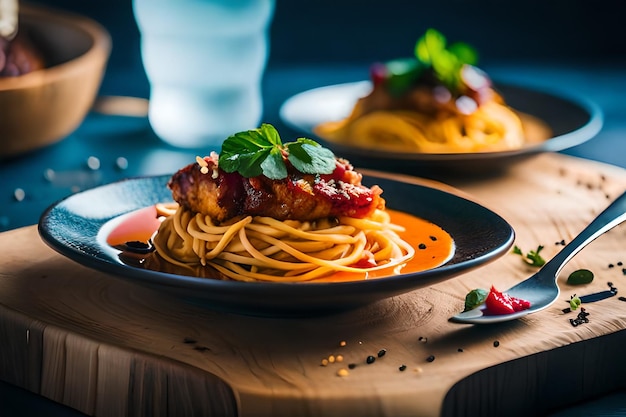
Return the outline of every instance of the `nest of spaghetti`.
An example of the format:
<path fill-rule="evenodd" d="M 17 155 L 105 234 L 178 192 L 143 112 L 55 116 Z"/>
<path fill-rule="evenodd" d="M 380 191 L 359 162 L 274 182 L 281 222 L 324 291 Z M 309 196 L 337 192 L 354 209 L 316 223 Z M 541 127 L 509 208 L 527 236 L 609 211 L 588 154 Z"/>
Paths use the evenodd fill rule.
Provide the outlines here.
<path fill-rule="evenodd" d="M 317 135 L 332 142 L 371 149 L 381 149 L 398 152 L 437 153 L 441 154 L 503 151 L 519 149 L 527 143 L 549 139 L 551 133 L 546 124 L 532 117 L 518 112 L 508 106 L 501 94 L 494 88 L 490 78 L 484 71 L 475 66 L 479 56 L 471 46 L 459 42 L 448 45 L 445 37 L 434 29 L 429 29 L 417 42 L 414 57 L 373 64 L 370 70 L 371 92 L 357 101 L 349 116 L 341 120 L 322 123 L 313 129 Z M 531 133 L 526 130 L 526 121 L 530 124 Z"/>
<path fill-rule="evenodd" d="M 315 281 L 342 272 L 362 274 L 365 279 L 369 271 L 387 269 L 392 273 L 399 271 L 414 255 L 414 249 L 399 237 L 403 227 L 392 224 L 386 210 L 381 188 L 377 186 L 367 187 L 361 183 L 362 176 L 346 160 L 336 159 L 335 169 L 329 174 L 302 174 L 285 159 L 288 175 L 282 179 L 271 179 L 263 175 L 247 178 L 236 172 L 226 172 L 220 168 L 218 155 L 213 153 L 183 168 L 173 175 L 168 184 L 176 204 L 164 219 L 153 239 L 155 253 L 170 264 L 196 271 L 198 276 L 211 276 L 222 279 L 255 282 L 294 282 Z"/>

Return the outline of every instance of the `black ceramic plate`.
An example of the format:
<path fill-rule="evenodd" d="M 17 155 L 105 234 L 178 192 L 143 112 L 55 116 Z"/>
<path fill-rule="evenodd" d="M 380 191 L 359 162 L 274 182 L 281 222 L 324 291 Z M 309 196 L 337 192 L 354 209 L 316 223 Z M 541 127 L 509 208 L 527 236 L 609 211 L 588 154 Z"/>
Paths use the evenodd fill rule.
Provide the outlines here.
<path fill-rule="evenodd" d="M 348 116 L 357 100 L 370 92 L 372 86 L 368 80 L 322 87 L 300 93 L 286 100 L 280 110 L 280 118 L 290 127 L 307 135 L 321 140 L 338 154 L 350 160 L 355 166 L 424 175 L 430 173 L 474 173 L 481 174 L 500 171 L 514 163 L 543 152 L 551 152 L 560 151 L 580 144 L 594 137 L 600 130 L 603 124 L 603 116 L 599 106 L 583 98 L 535 90 L 524 87 L 505 84 L 494 85 L 512 108 L 537 118 L 546 123 L 553 133 L 553 137 L 545 141 L 526 146 L 518 150 L 497 152 L 436 154 L 429 154 L 416 152 L 394 152 L 377 149 L 361 148 L 328 141 L 315 135 L 313 128 L 323 122 L 340 120 Z"/>
<path fill-rule="evenodd" d="M 443 266 L 421 272 L 355 282 L 307 283 L 253 283 L 199 278 L 152 271 L 126 265 L 118 259 L 119 252 L 107 245 L 99 235 L 102 227 L 109 221 L 121 215 L 161 202 L 171 201 L 171 193 L 166 186 L 169 176 L 146 177 L 121 181 L 75 194 L 53 205 L 44 212 L 39 223 L 39 232 L 44 241 L 55 250 L 71 259 L 89 267 L 193 301 L 214 309 L 254 315 L 305 315 L 349 309 L 424 287 L 449 279 L 493 260 L 507 252 L 514 240 L 514 232 L 509 224 L 497 214 L 480 205 L 450 193 L 424 185 L 416 180 L 408 179 L 396 180 L 383 173 L 365 172 L 363 183 L 369 186 L 377 184 L 383 188 L 387 206 L 429 220 L 446 230 L 454 239 L 456 246 L 454 257 Z"/>

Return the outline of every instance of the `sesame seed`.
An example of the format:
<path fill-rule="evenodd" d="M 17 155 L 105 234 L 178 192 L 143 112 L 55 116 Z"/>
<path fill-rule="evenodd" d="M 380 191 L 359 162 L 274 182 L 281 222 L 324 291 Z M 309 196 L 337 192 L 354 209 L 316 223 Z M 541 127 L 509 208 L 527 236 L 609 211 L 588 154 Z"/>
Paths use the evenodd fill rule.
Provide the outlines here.
<path fill-rule="evenodd" d="M 13 195 L 15 200 L 19 202 L 23 201 L 25 199 L 26 195 L 25 191 L 24 190 L 20 188 L 16 188 L 14 191 Z"/>
<path fill-rule="evenodd" d="M 202 167 L 207 167 L 208 165 L 207 161 L 203 158 L 199 156 L 196 156 L 196 162 Z"/>
<path fill-rule="evenodd" d="M 52 169 L 49 168 L 45 170 L 43 174 L 45 180 L 52 182 L 55 178 L 56 172 Z"/>
<path fill-rule="evenodd" d="M 128 167 L 128 161 L 126 158 L 122 157 L 118 157 L 116 160 L 116 165 L 117 169 L 122 170 L 126 170 Z"/>
<path fill-rule="evenodd" d="M 350 363 L 348 366 L 349 369 L 355 369 L 357 366 L 358 365 L 354 363 Z"/>
<path fill-rule="evenodd" d="M 378 353 L 377 355 L 379 358 L 385 355 L 386 354 L 386 350 L 385 349 L 381 349 Z"/>
<path fill-rule="evenodd" d="M 493 342 L 493 346 L 495 347 L 499 347 L 500 343 L 498 340 L 496 340 Z"/>
<path fill-rule="evenodd" d="M 343 340 L 339 343 L 339 346 L 344 347 L 347 345 L 347 342 Z"/>
<path fill-rule="evenodd" d="M 370 355 L 366 358 L 366 362 L 367 364 L 371 364 L 375 362 L 376 358 L 375 357 Z"/>
<path fill-rule="evenodd" d="M 100 167 L 100 161 L 97 157 L 93 156 L 90 156 L 87 160 L 87 167 L 92 170 L 98 170 Z"/>
<path fill-rule="evenodd" d="M 408 367 L 404 364 L 402 364 L 399 368 L 400 371 L 405 371 L 407 368 Z"/>
<path fill-rule="evenodd" d="M 322 358 L 321 365 L 322 366 L 327 366 L 329 362 L 328 359 L 324 358 L 323 360 Z"/>
<path fill-rule="evenodd" d="M 335 359 L 336 362 L 343 362 L 343 358 L 344 359 L 342 355 L 337 355 Z"/>
<path fill-rule="evenodd" d="M 342 368 L 337 371 L 337 375 L 341 377 L 345 377 L 349 375 L 349 371 L 347 369 L 343 368 Z"/>
<path fill-rule="evenodd" d="M 431 355 L 426 358 L 427 362 L 433 362 L 435 360 L 435 356 L 433 355 Z"/>
<path fill-rule="evenodd" d="M 334 363 L 335 361 L 335 356 L 333 355 L 329 355 L 328 360 L 329 363 Z"/>

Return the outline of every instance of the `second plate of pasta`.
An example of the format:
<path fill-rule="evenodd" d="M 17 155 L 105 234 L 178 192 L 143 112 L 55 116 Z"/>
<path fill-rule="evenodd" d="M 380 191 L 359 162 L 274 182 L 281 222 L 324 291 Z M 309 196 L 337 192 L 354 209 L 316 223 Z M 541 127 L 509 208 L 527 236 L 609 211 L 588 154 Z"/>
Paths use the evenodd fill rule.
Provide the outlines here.
<path fill-rule="evenodd" d="M 321 87 L 303 92 L 288 99 L 280 109 L 280 118 L 290 127 L 308 135 L 313 135 L 323 141 L 338 154 L 346 156 L 356 166 L 416 174 L 441 173 L 479 173 L 498 172 L 514 163 L 542 152 L 559 151 L 578 145 L 594 137 L 602 127 L 603 119 L 601 111 L 597 105 L 585 99 L 506 84 L 496 84 L 495 88 L 505 99 L 510 109 L 486 108 L 475 116 L 469 123 L 488 125 L 492 119 L 524 131 L 525 139 L 523 144 L 506 149 L 472 148 L 458 140 L 458 126 L 443 121 L 427 124 L 405 112 L 384 112 L 370 115 L 351 122 L 350 129 L 345 129 L 345 125 L 360 98 L 366 96 L 373 89 L 369 80 Z M 503 137 L 502 141 L 516 142 L 518 134 L 512 134 L 510 138 Z M 385 142 L 387 136 L 393 136 L 394 141 Z M 447 136 L 448 143 L 442 144 Z M 508 133 L 504 131 L 500 134 L 504 136 Z M 467 130 L 468 125 L 460 127 Z"/>

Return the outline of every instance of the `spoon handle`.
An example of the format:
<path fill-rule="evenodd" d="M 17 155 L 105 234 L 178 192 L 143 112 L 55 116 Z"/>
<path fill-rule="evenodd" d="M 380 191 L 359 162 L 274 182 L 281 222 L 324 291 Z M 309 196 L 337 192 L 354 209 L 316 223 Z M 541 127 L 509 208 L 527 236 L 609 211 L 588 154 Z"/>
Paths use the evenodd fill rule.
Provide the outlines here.
<path fill-rule="evenodd" d="M 607 231 L 618 225 L 626 220 L 626 191 L 621 196 L 616 199 L 570 242 L 556 255 L 552 259 L 546 263 L 542 269 L 552 273 L 543 275 L 543 276 L 556 278 L 561 270 L 569 260 L 588 244 Z"/>

